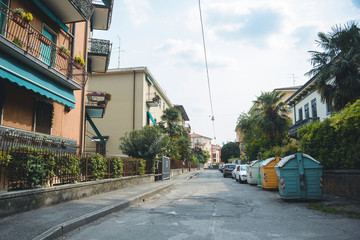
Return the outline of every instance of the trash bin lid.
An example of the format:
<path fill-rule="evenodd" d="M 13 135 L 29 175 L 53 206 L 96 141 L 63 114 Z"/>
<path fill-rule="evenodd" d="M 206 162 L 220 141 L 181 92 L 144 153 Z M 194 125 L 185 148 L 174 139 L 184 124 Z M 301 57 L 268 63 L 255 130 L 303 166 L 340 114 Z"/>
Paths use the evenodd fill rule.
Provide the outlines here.
<path fill-rule="evenodd" d="M 271 162 L 276 159 L 275 158 L 274 156 L 273 158 L 269 158 L 265 160 L 262 162 L 261 166 L 266 166 Z"/>
<path fill-rule="evenodd" d="M 275 167 L 281 168 L 282 167 L 287 164 L 290 160 L 294 159 L 297 156 L 294 154 L 287 156 L 283 158 L 279 161 Z M 316 160 L 312 157 L 306 154 L 301 154 L 304 156 L 302 157 L 308 158 L 308 159 L 313 161 L 318 164 L 320 164 L 320 162 Z"/>
<path fill-rule="evenodd" d="M 260 161 L 258 160 L 254 160 L 253 162 L 252 160 L 248 166 L 250 166 L 250 167 L 254 165 Z"/>

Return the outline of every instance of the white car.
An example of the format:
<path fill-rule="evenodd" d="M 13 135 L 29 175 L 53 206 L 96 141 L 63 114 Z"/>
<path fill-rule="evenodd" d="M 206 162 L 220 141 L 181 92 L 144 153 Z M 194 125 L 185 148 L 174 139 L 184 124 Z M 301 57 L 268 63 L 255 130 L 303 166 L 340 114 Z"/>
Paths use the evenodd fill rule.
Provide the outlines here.
<path fill-rule="evenodd" d="M 235 177 L 236 181 L 240 182 L 238 183 L 243 183 L 247 181 L 247 167 L 246 169 L 247 165 L 245 164 L 243 165 L 237 165 L 235 173 Z"/>
<path fill-rule="evenodd" d="M 236 165 L 233 171 L 232 172 L 232 179 L 236 179 L 236 170 L 238 166 L 239 166 L 241 165 Z"/>

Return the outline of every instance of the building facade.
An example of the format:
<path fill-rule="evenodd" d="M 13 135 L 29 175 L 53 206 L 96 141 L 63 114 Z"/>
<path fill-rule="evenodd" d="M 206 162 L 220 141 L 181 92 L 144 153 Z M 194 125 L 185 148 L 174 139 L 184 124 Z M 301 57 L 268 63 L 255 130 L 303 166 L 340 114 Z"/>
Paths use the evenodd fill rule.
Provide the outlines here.
<path fill-rule="evenodd" d="M 107 104 L 106 113 L 103 118 L 93 119 L 93 121 L 99 131 L 106 141 L 106 156 L 121 156 L 122 154 L 119 148 L 120 142 L 120 138 L 130 131 L 143 128 L 145 126 L 153 126 L 160 122 L 164 110 L 170 107 L 175 107 L 157 82 L 154 77 L 146 67 L 135 67 L 129 68 L 112 69 L 105 73 L 97 73 L 92 75 L 89 82 L 89 93 L 94 90 L 104 92 L 111 94 L 111 101 Z M 95 133 L 89 124 L 87 124 L 87 131 L 86 146 L 88 152 L 95 152 L 99 143 Z M 181 119 L 185 122 L 189 117 Z M 182 115 L 186 114 L 185 109 Z"/>
<path fill-rule="evenodd" d="M 320 94 L 316 91 L 315 87 L 316 83 L 314 76 L 292 95 L 287 99 L 285 103 L 289 105 L 289 106 L 292 111 L 292 117 L 293 125 L 290 127 L 289 134 L 290 137 L 297 138 L 297 130 L 301 127 L 313 121 L 322 121 L 330 116 L 333 109 L 325 103 L 322 102 Z"/>
<path fill-rule="evenodd" d="M 211 164 L 219 164 L 219 163 L 221 160 L 221 146 L 212 144 L 211 147 L 211 154 L 210 161 L 211 159 Z"/>
<path fill-rule="evenodd" d="M 91 52 L 94 48 L 89 37 L 92 30 L 97 29 L 100 24 L 106 22 L 106 30 L 110 23 L 113 0 L 109 0 L 106 4 L 98 1 L 82 0 L 77 1 L 69 0 L 0 0 L 0 130 L 4 136 L 2 140 L 3 146 L 7 136 L 20 137 L 27 139 L 23 144 L 41 148 L 48 148 L 65 152 L 82 152 L 84 148 L 84 94 L 89 73 L 98 62 L 91 62 Z M 97 15 L 99 8 L 105 8 L 107 15 Z"/>
<path fill-rule="evenodd" d="M 192 149 L 196 147 L 203 149 L 201 150 L 205 150 L 209 151 L 210 154 L 211 152 L 211 141 L 212 139 L 208 137 L 200 135 L 201 134 L 191 133 L 193 134 L 189 134 L 189 138 L 191 142 L 191 147 Z"/>

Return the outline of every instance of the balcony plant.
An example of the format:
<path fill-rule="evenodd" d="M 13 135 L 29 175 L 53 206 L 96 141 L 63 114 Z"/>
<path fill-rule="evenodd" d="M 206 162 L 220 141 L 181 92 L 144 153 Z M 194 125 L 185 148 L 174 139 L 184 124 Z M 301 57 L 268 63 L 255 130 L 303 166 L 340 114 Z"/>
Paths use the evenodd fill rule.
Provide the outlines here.
<path fill-rule="evenodd" d="M 74 61 L 75 68 L 76 66 L 78 69 L 82 69 L 85 65 L 85 61 L 84 60 L 81 56 L 80 54 L 79 56 L 75 56 Z"/>
<path fill-rule="evenodd" d="M 102 92 L 98 92 L 95 91 L 91 92 L 87 94 L 89 101 L 96 101 L 96 98 L 94 97 L 103 97 L 105 101 L 111 101 L 112 97 L 110 93 Z"/>
<path fill-rule="evenodd" d="M 63 45 L 59 47 L 59 55 L 66 59 L 70 57 L 70 52 L 66 46 Z"/>
<path fill-rule="evenodd" d="M 15 22 L 20 26 L 24 28 L 28 26 L 31 21 L 33 20 L 33 16 L 30 12 L 26 13 L 24 11 L 22 8 L 17 8 L 13 10 L 13 18 L 14 22 Z"/>
<path fill-rule="evenodd" d="M 14 37 L 13 41 L 12 42 L 21 48 L 23 48 L 23 44 L 21 40 L 17 37 Z"/>

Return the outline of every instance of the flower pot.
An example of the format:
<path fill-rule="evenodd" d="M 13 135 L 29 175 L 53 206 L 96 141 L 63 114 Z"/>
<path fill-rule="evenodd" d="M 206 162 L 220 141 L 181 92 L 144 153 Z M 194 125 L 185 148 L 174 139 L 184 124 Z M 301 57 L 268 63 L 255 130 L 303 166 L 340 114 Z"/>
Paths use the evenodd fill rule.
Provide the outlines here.
<path fill-rule="evenodd" d="M 18 14 L 14 14 L 13 17 L 13 21 L 23 28 L 26 28 L 29 24 L 28 22 L 24 21 L 20 15 Z"/>
<path fill-rule="evenodd" d="M 67 59 L 71 56 L 69 55 L 64 51 L 60 49 L 59 50 L 58 52 L 60 56 L 66 59 Z"/>
<path fill-rule="evenodd" d="M 83 69 L 84 66 L 83 65 L 76 61 L 74 61 L 74 66 L 79 69 Z"/>
<path fill-rule="evenodd" d="M 38 38 L 44 45 L 49 46 L 51 45 L 52 41 L 46 37 L 42 34 L 39 34 Z"/>

